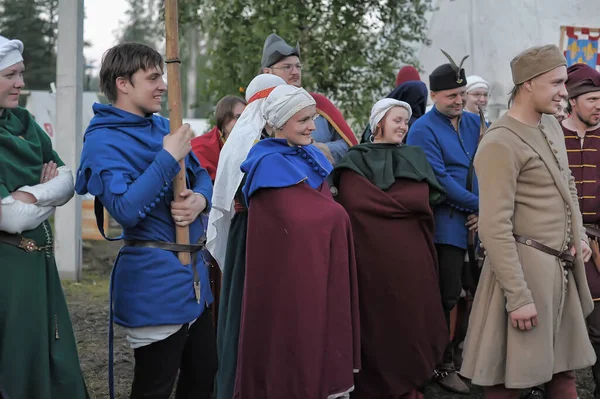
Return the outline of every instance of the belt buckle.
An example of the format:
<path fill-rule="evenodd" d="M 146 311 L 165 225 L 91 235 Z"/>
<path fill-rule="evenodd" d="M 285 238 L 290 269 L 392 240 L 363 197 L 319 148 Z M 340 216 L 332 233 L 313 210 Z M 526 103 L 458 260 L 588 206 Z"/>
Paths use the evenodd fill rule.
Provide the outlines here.
<path fill-rule="evenodd" d="M 28 238 L 22 237 L 21 240 L 19 247 L 26 251 L 27 252 L 33 252 L 38 250 L 38 247 L 34 240 Z"/>

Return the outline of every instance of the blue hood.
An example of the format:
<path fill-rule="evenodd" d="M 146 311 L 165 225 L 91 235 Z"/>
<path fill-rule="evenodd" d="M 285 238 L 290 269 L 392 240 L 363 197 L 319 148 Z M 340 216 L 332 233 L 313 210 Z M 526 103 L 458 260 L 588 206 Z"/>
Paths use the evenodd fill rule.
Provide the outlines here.
<path fill-rule="evenodd" d="M 85 134 L 87 135 L 99 129 L 109 128 L 117 129 L 125 133 L 135 136 L 145 133 L 143 128 L 150 128 L 154 125 L 165 129 L 169 132 L 169 120 L 158 115 L 153 115 L 146 117 L 139 116 L 110 105 L 95 103 L 92 108 L 94 112 L 94 116 L 90 122 Z"/>

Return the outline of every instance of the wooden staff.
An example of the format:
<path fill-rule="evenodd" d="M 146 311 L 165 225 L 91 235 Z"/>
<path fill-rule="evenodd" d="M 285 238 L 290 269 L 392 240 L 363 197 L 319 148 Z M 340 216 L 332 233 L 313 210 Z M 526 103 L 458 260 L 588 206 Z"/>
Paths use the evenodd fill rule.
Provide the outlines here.
<path fill-rule="evenodd" d="M 178 0 L 165 0 L 166 51 L 168 98 L 170 125 L 170 130 L 171 134 L 177 131 L 182 125 L 181 89 L 179 47 L 178 22 Z M 173 182 L 175 202 L 180 202 L 184 200 L 180 195 L 186 188 L 186 180 L 185 159 L 180 160 L 180 171 L 175 178 Z M 176 226 L 176 243 L 181 244 L 189 244 L 189 228 Z M 183 252 L 179 252 L 178 257 L 181 263 L 185 265 L 191 263 L 191 258 L 190 253 Z"/>

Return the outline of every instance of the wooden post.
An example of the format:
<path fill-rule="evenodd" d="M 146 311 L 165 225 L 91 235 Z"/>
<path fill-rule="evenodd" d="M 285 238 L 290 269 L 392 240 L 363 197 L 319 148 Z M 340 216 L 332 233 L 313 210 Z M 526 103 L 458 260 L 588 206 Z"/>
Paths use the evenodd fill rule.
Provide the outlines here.
<path fill-rule="evenodd" d="M 180 71 L 179 46 L 178 21 L 178 0 L 165 0 L 166 51 L 168 98 L 170 126 L 171 135 L 182 126 L 182 101 Z M 184 200 L 180 195 L 186 188 L 186 181 L 185 160 L 181 160 L 180 163 L 181 170 L 175 178 L 173 182 L 174 195 L 176 203 Z M 176 242 L 179 244 L 189 244 L 189 228 L 176 226 Z M 183 265 L 191 263 L 191 258 L 190 253 L 179 252 L 178 257 Z"/>
<path fill-rule="evenodd" d="M 566 26 L 561 26 L 560 29 L 559 49 L 563 52 L 565 51 L 564 47 L 564 43 L 566 32 Z"/>
<path fill-rule="evenodd" d="M 57 152 L 74 175 L 78 169 L 82 147 L 82 101 L 84 61 L 83 56 L 83 38 L 84 0 L 59 0 L 58 40 L 57 44 L 56 93 L 55 100 L 56 106 L 55 123 L 54 130 L 56 134 L 55 140 Z M 59 272 L 61 278 L 79 281 L 81 277 L 82 266 L 81 209 L 81 198 L 76 194 L 69 202 L 56 210 L 54 225 L 55 229 L 55 255 Z"/>

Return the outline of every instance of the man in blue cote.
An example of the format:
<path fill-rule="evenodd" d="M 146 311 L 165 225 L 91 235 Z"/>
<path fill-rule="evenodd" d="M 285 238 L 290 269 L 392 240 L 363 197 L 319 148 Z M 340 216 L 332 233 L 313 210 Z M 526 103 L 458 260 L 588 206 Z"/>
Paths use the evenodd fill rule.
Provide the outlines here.
<path fill-rule="evenodd" d="M 435 241 L 439 265 L 439 277 L 442 302 L 448 326 L 450 331 L 450 313 L 458 303 L 463 286 L 463 272 L 468 243 L 469 230 L 477 230 L 478 196 L 477 180 L 473 172 L 472 161 L 477 148 L 480 131 L 480 120 L 477 114 L 463 113 L 467 82 L 462 64 L 467 57 L 458 65 L 445 53 L 450 62 L 437 67 L 430 75 L 430 94 L 435 107 L 412 124 L 407 139 L 407 144 L 422 147 L 435 173 L 437 179 L 447 193 L 447 200 L 434 208 L 435 224 Z M 438 383 L 445 388 L 456 393 L 469 394 L 469 389 L 457 374 L 454 362 L 454 348 L 452 342 L 446 349 L 442 364 L 435 373 Z"/>
<path fill-rule="evenodd" d="M 199 215 L 209 208 L 212 195 L 211 178 L 190 150 L 193 133 L 187 124 L 169 136 L 169 120 L 154 114 L 161 110 L 161 98 L 166 90 L 163 74 L 163 57 L 151 47 L 135 43 L 124 43 L 110 49 L 104 54 L 100 75 L 100 86 L 112 105 L 93 104 L 94 116 L 85 134 L 82 155 L 75 190 L 80 194 L 93 194 L 123 228 L 124 245 L 115 263 L 111 277 L 109 380 L 111 395 L 114 399 L 112 367 L 112 320 L 125 328 L 128 342 L 134 350 L 135 366 L 131 398 L 169 399 L 179 371 L 176 398 L 210 399 L 217 364 L 215 336 L 208 307 L 213 301 L 206 266 L 198 251 L 200 245 L 176 247 L 175 226 L 189 227 L 190 243 L 198 243 L 205 232 Z M 179 162 L 185 159 L 187 188 L 180 194 L 185 200 L 175 204 L 172 181 L 180 169 Z M 178 250 L 192 253 L 192 264 L 182 265 L 177 256 Z"/>

